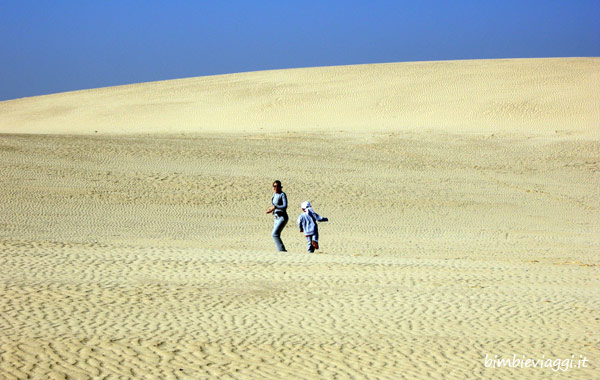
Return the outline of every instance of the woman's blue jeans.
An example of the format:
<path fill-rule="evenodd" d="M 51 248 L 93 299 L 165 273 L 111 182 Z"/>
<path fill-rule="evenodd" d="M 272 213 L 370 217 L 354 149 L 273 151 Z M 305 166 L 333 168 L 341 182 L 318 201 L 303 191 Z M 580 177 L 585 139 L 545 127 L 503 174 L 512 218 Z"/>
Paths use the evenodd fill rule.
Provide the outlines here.
<path fill-rule="evenodd" d="M 274 218 L 274 226 L 272 234 L 276 247 L 278 251 L 286 251 L 285 247 L 280 237 L 281 233 L 288 221 L 288 215 L 282 216 L 277 216 L 277 214 Z"/>

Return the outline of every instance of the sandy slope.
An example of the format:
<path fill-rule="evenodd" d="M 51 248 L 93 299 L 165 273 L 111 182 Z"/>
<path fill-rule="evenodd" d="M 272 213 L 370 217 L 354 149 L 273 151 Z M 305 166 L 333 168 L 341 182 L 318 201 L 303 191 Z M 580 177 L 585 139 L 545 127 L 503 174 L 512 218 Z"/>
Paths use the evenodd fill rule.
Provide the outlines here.
<path fill-rule="evenodd" d="M 414 63 L 240 74 L 85 91 L 0 103 L 0 137 L 0 378 L 265 379 L 490 379 L 595 379 L 600 364 L 599 201 L 600 180 L 599 89 L 597 58 L 468 62 Z M 263 213 L 269 205 L 271 180 L 280 178 L 288 195 L 292 220 L 298 215 L 300 202 L 309 198 L 318 212 L 332 219 L 321 227 L 321 252 L 306 255 L 303 240 L 291 221 L 283 234 L 289 253 L 272 252 L 271 217 Z M 535 359 L 588 358 L 589 367 L 556 372 L 546 368 L 485 368 L 485 356 L 513 356 Z M 403 72 L 412 85 L 396 91 L 401 80 L 391 73 Z M 387 93 L 391 107 L 378 106 L 378 93 Z M 448 93 L 440 83 L 458 77 Z M 535 104 L 534 109 L 505 106 L 511 104 Z M 488 86 L 495 88 L 495 95 L 479 89 Z"/>
<path fill-rule="evenodd" d="M 269 71 L 196 78 L 106 88 L 0 102 L 0 133 L 143 133 L 166 132 L 214 132 L 359 131 L 398 131 L 432 129 L 460 131 L 506 131 L 556 133 L 599 134 L 600 106 L 600 58 L 489 60 L 400 63 Z"/>

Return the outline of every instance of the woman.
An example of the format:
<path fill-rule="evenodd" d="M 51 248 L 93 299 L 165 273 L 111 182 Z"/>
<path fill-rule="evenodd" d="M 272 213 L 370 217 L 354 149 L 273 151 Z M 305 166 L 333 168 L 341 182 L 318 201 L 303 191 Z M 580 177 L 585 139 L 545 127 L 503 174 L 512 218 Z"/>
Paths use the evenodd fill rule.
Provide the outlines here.
<path fill-rule="evenodd" d="M 266 214 L 273 213 L 274 215 L 274 226 L 272 234 L 276 247 L 279 251 L 286 252 L 285 247 L 280 237 L 281 233 L 288 221 L 288 216 L 286 211 L 287 207 L 287 199 L 286 195 L 282 190 L 281 182 L 277 179 L 273 184 L 274 193 L 272 197 L 272 206 L 267 210 Z"/>

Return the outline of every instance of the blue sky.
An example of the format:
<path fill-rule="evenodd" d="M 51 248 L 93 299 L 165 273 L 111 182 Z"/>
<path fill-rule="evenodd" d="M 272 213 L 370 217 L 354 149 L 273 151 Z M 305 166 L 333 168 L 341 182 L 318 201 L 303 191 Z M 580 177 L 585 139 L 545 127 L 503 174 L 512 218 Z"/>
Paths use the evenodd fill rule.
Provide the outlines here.
<path fill-rule="evenodd" d="M 0 8 L 0 100 L 82 89 L 178 78 L 272 69 L 388 62 L 467 59 L 547 57 L 600 56 L 600 0 L 584 0 L 410 1 L 220 1 L 111 1 L 53 1 L 1 0 Z"/>

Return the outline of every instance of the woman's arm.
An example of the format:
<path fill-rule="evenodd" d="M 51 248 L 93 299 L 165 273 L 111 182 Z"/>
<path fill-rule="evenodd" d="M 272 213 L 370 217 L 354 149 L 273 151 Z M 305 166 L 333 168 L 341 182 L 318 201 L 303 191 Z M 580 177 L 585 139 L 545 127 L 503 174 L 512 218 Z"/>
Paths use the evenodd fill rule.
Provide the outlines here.
<path fill-rule="evenodd" d="M 272 204 L 273 204 L 266 212 L 266 214 L 268 214 L 272 213 L 275 209 L 276 208 L 274 204 L 273 203 L 273 196 L 272 198 Z"/>

